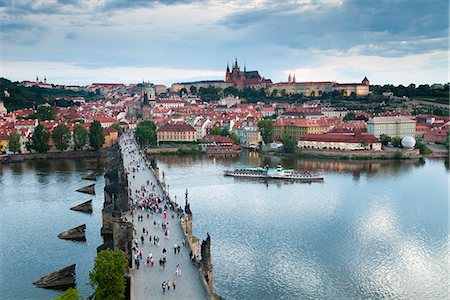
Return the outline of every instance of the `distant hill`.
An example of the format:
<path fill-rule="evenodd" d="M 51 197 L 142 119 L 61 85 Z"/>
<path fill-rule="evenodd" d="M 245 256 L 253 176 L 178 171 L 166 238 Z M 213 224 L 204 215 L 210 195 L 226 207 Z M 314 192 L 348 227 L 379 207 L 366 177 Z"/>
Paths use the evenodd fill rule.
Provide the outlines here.
<path fill-rule="evenodd" d="M 84 97 L 86 101 L 92 100 L 98 97 L 94 92 L 74 91 L 62 89 L 53 89 L 41 88 L 37 86 L 27 87 L 20 86 L 17 82 L 12 82 L 9 80 L 4 78 L 0 78 L 0 98 L 4 103 L 8 111 L 12 111 L 25 108 L 31 108 L 46 103 L 53 104 L 56 97 Z M 4 92 L 5 90 L 9 93 L 9 97 L 6 97 Z M 64 102 L 64 107 L 71 104 Z"/>

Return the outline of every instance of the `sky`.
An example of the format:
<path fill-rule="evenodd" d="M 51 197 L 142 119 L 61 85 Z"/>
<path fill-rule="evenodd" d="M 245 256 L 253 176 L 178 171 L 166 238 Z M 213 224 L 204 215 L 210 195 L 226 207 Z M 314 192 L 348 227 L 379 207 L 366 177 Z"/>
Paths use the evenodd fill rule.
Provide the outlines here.
<path fill-rule="evenodd" d="M 195 0 L 0 0 L 0 38 L 1 76 L 16 81 L 42 79 L 45 75 L 49 83 L 86 85 L 95 82 L 137 83 L 147 81 L 169 85 L 175 82 L 202 80 L 223 80 L 227 63 L 233 64 L 237 57 L 241 70 L 245 62 L 247 70 L 258 70 L 260 75 L 275 82 L 286 81 L 289 74 L 295 74 L 297 81 L 318 81 L 361 82 L 366 75 L 371 84 L 428 84 L 448 82 L 449 34 L 449 0 Z"/>

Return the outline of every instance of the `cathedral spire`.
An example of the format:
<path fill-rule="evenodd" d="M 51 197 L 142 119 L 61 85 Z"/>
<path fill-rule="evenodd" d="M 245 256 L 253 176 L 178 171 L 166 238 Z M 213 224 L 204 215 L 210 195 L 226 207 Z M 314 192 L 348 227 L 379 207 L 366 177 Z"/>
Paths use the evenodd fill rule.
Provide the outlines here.
<path fill-rule="evenodd" d="M 295 72 L 293 75 L 292 82 L 295 83 L 296 81 Z"/>
<path fill-rule="evenodd" d="M 244 63 L 244 74 L 246 71 L 246 63 Z"/>
<path fill-rule="evenodd" d="M 237 57 L 235 59 L 235 66 L 233 67 L 238 68 L 238 64 Z"/>
<path fill-rule="evenodd" d="M 288 78 L 288 82 L 289 84 L 292 80 L 290 72 Z"/>

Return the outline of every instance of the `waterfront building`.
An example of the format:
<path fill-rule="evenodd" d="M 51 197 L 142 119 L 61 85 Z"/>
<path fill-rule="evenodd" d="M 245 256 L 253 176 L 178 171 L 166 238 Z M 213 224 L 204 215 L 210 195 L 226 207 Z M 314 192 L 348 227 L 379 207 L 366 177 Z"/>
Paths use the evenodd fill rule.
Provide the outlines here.
<path fill-rule="evenodd" d="M 306 134 L 299 138 L 298 144 L 298 148 L 303 149 L 331 150 L 368 150 L 381 151 L 381 142 L 377 138 L 372 135 L 362 134 Z"/>
<path fill-rule="evenodd" d="M 313 120 L 302 119 L 296 118 L 292 119 L 280 118 L 273 124 L 274 128 L 274 135 L 276 139 L 280 139 L 284 136 L 288 136 L 294 138 L 297 142 L 300 137 L 306 134 L 319 134 L 328 132 L 331 129 L 329 124 L 325 119 Z"/>
<path fill-rule="evenodd" d="M 398 137 L 402 138 L 406 136 L 416 137 L 416 121 L 404 116 L 383 116 L 381 117 L 374 117 L 367 122 L 367 130 L 368 134 L 373 135 L 378 138 L 383 134 L 392 137 Z"/>
<path fill-rule="evenodd" d="M 190 125 L 185 123 L 167 123 L 160 127 L 157 131 L 157 139 L 158 143 L 160 142 L 167 141 L 188 142 L 192 142 L 196 140 L 197 136 L 196 130 Z"/>

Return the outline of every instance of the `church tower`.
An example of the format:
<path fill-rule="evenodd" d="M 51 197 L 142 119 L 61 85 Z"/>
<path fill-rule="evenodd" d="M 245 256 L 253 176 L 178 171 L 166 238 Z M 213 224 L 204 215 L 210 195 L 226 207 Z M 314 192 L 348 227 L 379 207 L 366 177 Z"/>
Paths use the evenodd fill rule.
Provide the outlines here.
<path fill-rule="evenodd" d="M 292 82 L 295 83 L 296 81 L 295 72 L 293 75 Z"/>
<path fill-rule="evenodd" d="M 226 74 L 225 79 L 226 83 L 227 82 L 231 81 L 231 77 L 229 65 L 227 62 Z"/>
<path fill-rule="evenodd" d="M 288 83 L 291 83 L 292 80 L 290 72 L 288 78 Z"/>

